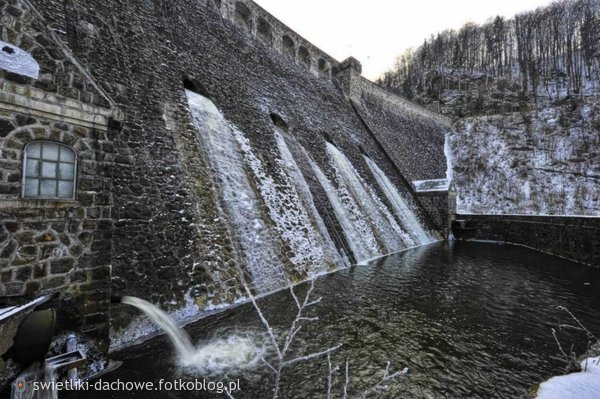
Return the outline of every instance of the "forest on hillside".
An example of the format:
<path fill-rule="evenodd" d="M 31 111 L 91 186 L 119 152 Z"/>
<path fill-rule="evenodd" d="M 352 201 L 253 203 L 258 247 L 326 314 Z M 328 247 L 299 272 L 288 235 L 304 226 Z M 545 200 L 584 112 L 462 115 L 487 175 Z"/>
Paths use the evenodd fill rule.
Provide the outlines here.
<path fill-rule="evenodd" d="M 490 19 L 483 25 L 468 23 L 458 30 L 446 30 L 430 37 L 417 49 L 407 51 L 398 57 L 394 68 L 381 76 L 377 83 L 418 103 L 438 108 L 442 112 L 456 117 L 522 110 L 541 100 L 553 102 L 598 95 L 600 91 L 600 0 L 561 0 L 544 7 L 517 15 L 509 20 L 499 16 Z"/>

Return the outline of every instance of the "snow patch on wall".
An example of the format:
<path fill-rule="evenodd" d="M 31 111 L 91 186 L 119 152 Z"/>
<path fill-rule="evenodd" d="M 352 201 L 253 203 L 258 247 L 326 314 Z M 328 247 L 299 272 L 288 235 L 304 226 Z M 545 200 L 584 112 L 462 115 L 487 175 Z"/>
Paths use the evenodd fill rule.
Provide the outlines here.
<path fill-rule="evenodd" d="M 29 53 L 9 43 L 0 40 L 0 68 L 10 72 L 29 77 L 34 79 L 38 79 L 39 71 L 39 65 Z"/>

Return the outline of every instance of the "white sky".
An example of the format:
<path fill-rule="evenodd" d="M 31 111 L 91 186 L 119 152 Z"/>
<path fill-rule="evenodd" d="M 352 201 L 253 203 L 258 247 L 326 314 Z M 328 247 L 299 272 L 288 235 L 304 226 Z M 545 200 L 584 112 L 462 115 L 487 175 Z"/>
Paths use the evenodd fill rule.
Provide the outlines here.
<path fill-rule="evenodd" d="M 371 79 L 376 79 L 380 74 L 393 66 L 396 57 L 409 47 L 417 48 L 426 37 L 446 29 L 458 29 L 466 22 L 471 21 L 479 23 L 484 22 L 491 16 L 500 15 L 511 17 L 516 13 L 549 4 L 551 0 L 414 0 L 407 1 L 385 0 L 254 0 L 261 6 L 305 38 L 341 62 L 351 54 L 363 64 L 363 75 Z"/>

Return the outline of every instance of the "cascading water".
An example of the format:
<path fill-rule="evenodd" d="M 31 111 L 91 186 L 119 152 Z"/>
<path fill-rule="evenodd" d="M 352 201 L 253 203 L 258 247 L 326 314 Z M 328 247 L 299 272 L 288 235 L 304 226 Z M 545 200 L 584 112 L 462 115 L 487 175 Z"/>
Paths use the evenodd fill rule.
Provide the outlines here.
<path fill-rule="evenodd" d="M 334 210 L 336 217 L 342 228 L 344 235 L 357 263 L 362 263 L 380 255 L 376 237 L 370 225 L 366 222 L 362 211 L 358 206 L 353 198 L 343 185 L 336 189 L 332 183 L 316 163 L 306 153 L 306 156 L 314 173 L 325 192 Z"/>
<path fill-rule="evenodd" d="M 288 279 L 281 265 L 281 252 L 275 235 L 263 220 L 259 206 L 259 201 L 253 189 L 245 168 L 244 160 L 239 148 L 234 130 L 211 100 L 192 91 L 186 90 L 188 100 L 193 120 L 212 167 L 215 171 L 215 177 L 219 180 L 221 193 L 228 218 L 243 253 L 245 266 L 252 276 L 252 283 L 259 293 L 268 292 L 286 286 Z"/>
<path fill-rule="evenodd" d="M 136 297 L 125 296 L 121 298 L 121 303 L 133 306 L 140 310 L 165 331 L 176 351 L 178 364 L 182 367 L 204 376 L 209 376 L 229 374 L 236 374 L 243 370 L 255 368 L 268 353 L 268 341 L 263 335 L 246 333 L 242 334 L 235 334 L 205 343 L 196 347 L 192 343 L 186 332 L 177 326 L 167 313 L 149 302 Z"/>
<path fill-rule="evenodd" d="M 425 245 L 434 242 L 435 238 L 423 228 L 412 209 L 408 206 L 400 193 L 386 175 L 371 158 L 364 156 L 366 162 L 381 188 L 391 204 L 396 214 L 399 218 L 403 227 L 410 235 L 416 245 Z"/>
<path fill-rule="evenodd" d="M 194 348 L 187 333 L 180 329 L 174 321 L 170 318 L 168 314 L 163 311 L 159 308 L 148 302 L 137 297 L 123 296 L 121 299 L 121 303 L 133 306 L 144 312 L 151 320 L 165 331 L 169 337 L 177 353 L 178 357 L 183 359 L 194 352 Z"/>
<path fill-rule="evenodd" d="M 340 261 L 330 242 L 328 234 L 318 230 L 314 225 L 318 214 L 311 199 L 307 202 L 303 192 L 302 181 L 298 180 L 296 174 L 300 172 L 289 167 L 288 151 L 281 151 L 281 141 L 277 141 L 281 159 L 271 166 L 271 174 L 269 174 L 263 164 L 254 153 L 251 148 L 248 140 L 239 129 L 232 128 L 247 164 L 253 172 L 253 177 L 260 195 L 268 209 L 270 218 L 274 223 L 274 229 L 291 251 L 289 259 L 296 271 L 308 276 L 313 276 L 339 265 Z"/>
<path fill-rule="evenodd" d="M 452 182 L 453 178 L 452 155 L 452 151 L 450 142 L 451 138 L 451 133 L 446 133 L 445 137 L 444 148 L 444 152 L 446 159 L 446 167 L 447 165 L 446 174 L 446 178 L 449 186 Z"/>
<path fill-rule="evenodd" d="M 281 128 L 275 127 L 275 138 L 281 159 L 281 164 L 285 171 L 285 175 L 291 186 L 295 188 L 294 193 L 294 197 L 301 207 L 305 222 L 299 226 L 307 230 L 314 239 L 306 242 L 307 245 L 311 245 L 314 247 L 317 243 L 319 250 L 319 254 L 315 261 L 319 262 L 326 261 L 330 263 L 343 264 L 348 261 L 342 260 L 333 243 L 321 216 L 317 210 L 309 187 L 285 141 Z M 314 220 L 315 227 L 309 222 Z"/>
<path fill-rule="evenodd" d="M 327 149 L 334 168 L 338 176 L 338 183 L 346 186 L 348 191 L 352 193 L 356 203 L 363 209 L 363 214 L 369 222 L 373 229 L 380 244 L 378 255 L 394 252 L 409 247 L 415 246 L 415 243 L 410 236 L 403 231 L 390 211 L 380 199 L 376 193 L 360 176 L 346 156 L 335 146 L 327 141 Z"/>
<path fill-rule="evenodd" d="M 191 91 L 186 91 L 192 116 L 221 192 L 222 204 L 241 252 L 242 262 L 251 275 L 253 285 L 260 294 L 289 285 L 291 267 L 302 276 L 307 277 L 329 270 L 343 263 L 314 204 L 309 188 L 285 141 L 282 130 L 276 127 L 275 136 L 280 158 L 266 167 L 254 153 L 248 140 L 242 132 L 227 121 L 211 100 Z M 326 192 L 356 260 L 361 263 L 376 257 L 432 241 L 385 174 L 369 158 L 367 162 L 398 218 L 387 207 L 372 187 L 363 180 L 346 156 L 330 142 L 326 144 L 335 181 L 331 182 L 314 161 L 310 160 L 312 169 Z"/>

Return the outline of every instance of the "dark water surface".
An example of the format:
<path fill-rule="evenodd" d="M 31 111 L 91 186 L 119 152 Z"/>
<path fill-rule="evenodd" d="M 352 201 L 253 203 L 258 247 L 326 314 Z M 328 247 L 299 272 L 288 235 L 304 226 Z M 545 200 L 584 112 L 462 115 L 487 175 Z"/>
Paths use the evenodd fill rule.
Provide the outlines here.
<path fill-rule="evenodd" d="M 482 243 L 456 242 L 451 244 L 439 243 L 390 256 L 365 266 L 358 266 L 319 278 L 314 293 L 324 299 L 306 316 L 319 316 L 319 321 L 307 323 L 299 333 L 295 354 L 314 352 L 341 343 L 343 347 L 332 356 L 333 362 L 343 368 L 347 359 L 350 367 L 349 395 L 354 395 L 373 385 L 381 378 L 386 362 L 390 360 L 393 370 L 409 367 L 411 374 L 392 383 L 388 391 L 371 397 L 390 398 L 444 398 L 448 397 L 507 398 L 525 397 L 532 386 L 563 370 L 564 364 L 557 358 L 558 350 L 550 330 L 569 319 L 557 306 L 566 306 L 593 332 L 600 333 L 600 271 L 520 247 Z M 125 363 L 116 371 L 101 378 L 106 381 L 149 381 L 202 378 L 180 371 L 166 338 L 160 337 L 113 355 Z M 185 327 L 195 342 L 240 331 L 264 330 L 251 305 L 244 305 Z M 319 359 L 286 370 L 282 382 L 282 398 L 325 398 L 327 383 L 327 360 Z M 296 308 L 288 292 L 281 292 L 259 301 L 265 314 L 278 332 L 288 327 Z M 236 398 L 270 398 L 272 381 L 266 366 L 240 376 L 221 377 L 240 378 L 242 391 L 235 394 Z M 113 398 L 188 398 L 225 397 L 199 392 L 82 392 L 70 397 Z M 587 341 L 580 333 L 561 333 L 561 339 L 567 348 L 575 342 L 575 351 L 583 353 Z M 340 373 L 335 379 L 335 397 L 340 397 L 344 377 Z"/>

